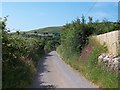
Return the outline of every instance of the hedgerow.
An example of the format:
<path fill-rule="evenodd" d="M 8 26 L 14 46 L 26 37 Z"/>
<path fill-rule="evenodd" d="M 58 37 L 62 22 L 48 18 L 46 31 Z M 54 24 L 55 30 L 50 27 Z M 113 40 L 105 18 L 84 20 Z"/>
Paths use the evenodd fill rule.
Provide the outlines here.
<path fill-rule="evenodd" d="M 114 74 L 113 74 L 106 72 L 99 67 L 98 67 L 97 63 L 97 59 L 100 54 L 108 50 L 105 49 L 107 48 L 102 45 L 101 45 L 93 39 L 92 40 L 93 43 L 88 47 L 89 43 L 90 45 L 91 41 L 89 41 L 90 36 L 95 35 L 97 35 L 105 33 L 116 30 L 120 30 L 120 22 L 111 22 L 105 19 L 101 22 L 100 23 L 97 19 L 94 23 L 92 20 L 92 17 L 89 17 L 89 19 L 87 23 L 84 21 L 86 21 L 84 17 L 83 15 L 81 19 L 78 18 L 67 24 L 63 26 L 63 29 L 61 35 L 61 44 L 57 49 L 57 51 L 60 55 L 63 60 L 70 65 L 75 69 L 79 71 L 90 80 L 98 85 L 103 88 L 117 88 L 118 86 L 117 82 L 118 76 L 117 76 Z M 89 55 L 87 52 L 87 49 L 85 54 L 88 54 L 88 55 L 87 56 L 83 55 L 82 51 L 86 48 L 85 47 L 86 47 L 90 48 L 88 50 L 92 49 L 91 50 L 90 52 L 89 50 Z M 87 57 L 86 60 L 83 60 L 82 55 L 85 57 Z M 97 45 L 94 44 L 97 43 Z M 106 83 L 107 82 L 109 83 Z"/>
<path fill-rule="evenodd" d="M 40 58 L 44 52 L 44 45 L 42 41 L 41 43 L 41 40 L 35 38 L 31 38 L 23 37 L 19 35 L 14 35 L 10 34 L 6 28 L 6 17 L 3 22 L 2 20 L 2 88 L 23 88 L 27 87 L 31 84 L 32 80 L 33 77 L 36 71 L 36 67 L 38 62 Z"/>

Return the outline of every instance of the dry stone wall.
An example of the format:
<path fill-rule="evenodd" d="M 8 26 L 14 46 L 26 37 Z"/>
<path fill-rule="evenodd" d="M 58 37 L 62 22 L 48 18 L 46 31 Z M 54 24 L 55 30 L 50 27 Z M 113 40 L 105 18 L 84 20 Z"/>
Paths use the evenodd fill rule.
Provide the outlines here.
<path fill-rule="evenodd" d="M 115 57 L 111 55 L 103 54 L 101 54 L 98 58 L 98 62 L 100 66 L 101 64 L 101 66 L 106 68 L 108 72 L 109 71 L 112 71 L 118 73 L 119 72 L 120 74 L 120 65 L 119 67 L 120 63 L 120 56 Z"/>
<path fill-rule="evenodd" d="M 119 72 L 120 74 L 120 30 L 116 30 L 118 31 L 114 31 L 107 33 L 96 36 L 95 37 L 100 43 L 101 44 L 103 45 L 104 43 L 106 45 L 108 49 L 108 53 L 106 54 L 107 53 L 101 54 L 98 58 L 98 64 L 102 66 L 102 67 L 107 69 L 107 71 L 113 71 L 117 73 Z"/>

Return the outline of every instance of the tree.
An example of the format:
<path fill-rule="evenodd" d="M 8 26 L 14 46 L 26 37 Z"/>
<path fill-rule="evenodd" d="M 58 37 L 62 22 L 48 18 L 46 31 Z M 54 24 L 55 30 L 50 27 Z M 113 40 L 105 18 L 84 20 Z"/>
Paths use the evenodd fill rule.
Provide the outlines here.
<path fill-rule="evenodd" d="M 23 35 L 27 34 L 25 33 L 27 32 L 23 32 Z"/>
<path fill-rule="evenodd" d="M 92 21 L 92 17 L 89 16 L 88 18 L 89 20 L 88 24 L 89 22 L 91 25 Z"/>
<path fill-rule="evenodd" d="M 85 24 L 85 18 L 83 14 L 81 18 L 82 18 L 82 23 Z"/>
<path fill-rule="evenodd" d="M 16 34 L 19 35 L 20 35 L 20 31 L 16 31 Z"/>
<path fill-rule="evenodd" d="M 37 34 L 37 31 L 34 31 L 35 34 Z"/>

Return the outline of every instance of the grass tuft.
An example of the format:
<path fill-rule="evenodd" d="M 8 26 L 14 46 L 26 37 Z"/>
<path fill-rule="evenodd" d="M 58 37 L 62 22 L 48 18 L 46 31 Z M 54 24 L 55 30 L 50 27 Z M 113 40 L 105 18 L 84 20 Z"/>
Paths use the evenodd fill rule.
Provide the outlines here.
<path fill-rule="evenodd" d="M 83 60 L 79 53 L 73 52 L 70 53 L 68 50 L 68 49 L 63 48 L 61 44 L 57 49 L 57 51 L 60 55 L 64 61 L 76 70 L 78 71 L 89 80 L 91 81 L 101 88 L 118 88 L 118 75 L 115 74 L 111 72 L 108 72 L 98 65 L 98 56 L 102 53 L 108 52 L 107 51 L 107 47 L 104 45 L 100 45 L 100 43 L 92 37 L 89 38 L 89 43 L 92 47 L 92 49 L 91 53 L 89 53 L 87 60 Z M 87 49 L 87 46 L 86 47 Z"/>

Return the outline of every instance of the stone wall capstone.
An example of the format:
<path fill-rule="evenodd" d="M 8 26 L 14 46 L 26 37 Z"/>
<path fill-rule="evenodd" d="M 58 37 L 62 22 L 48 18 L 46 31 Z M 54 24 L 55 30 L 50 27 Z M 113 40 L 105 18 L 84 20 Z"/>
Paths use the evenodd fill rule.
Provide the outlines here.
<path fill-rule="evenodd" d="M 104 43 L 106 45 L 108 49 L 108 53 L 114 56 L 119 56 L 120 54 L 120 30 L 116 30 L 118 31 L 114 31 L 107 33 L 95 36 L 95 37 L 100 43 L 101 44 L 103 45 Z"/>

